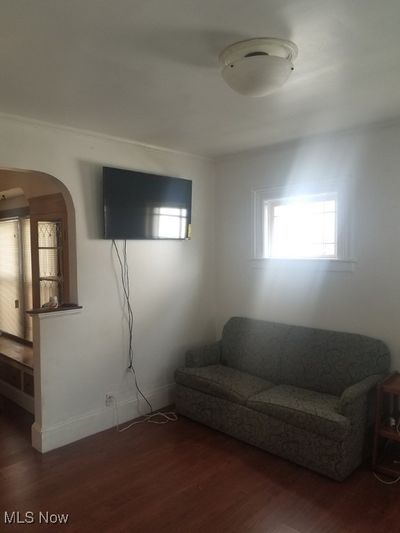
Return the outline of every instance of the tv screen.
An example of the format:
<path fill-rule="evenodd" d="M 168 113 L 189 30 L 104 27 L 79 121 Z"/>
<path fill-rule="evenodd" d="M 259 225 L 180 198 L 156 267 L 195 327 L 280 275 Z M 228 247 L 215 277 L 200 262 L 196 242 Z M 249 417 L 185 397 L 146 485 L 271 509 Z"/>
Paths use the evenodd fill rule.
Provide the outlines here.
<path fill-rule="evenodd" d="M 105 239 L 176 239 L 181 240 L 190 238 L 191 224 L 192 191 L 192 182 L 189 180 L 134 171 L 103 167 L 104 234 Z"/>

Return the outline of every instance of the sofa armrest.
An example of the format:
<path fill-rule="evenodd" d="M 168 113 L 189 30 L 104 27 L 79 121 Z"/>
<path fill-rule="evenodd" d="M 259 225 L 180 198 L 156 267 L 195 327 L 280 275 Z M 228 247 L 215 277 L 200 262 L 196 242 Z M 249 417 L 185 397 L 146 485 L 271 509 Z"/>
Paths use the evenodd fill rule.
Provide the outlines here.
<path fill-rule="evenodd" d="M 351 411 L 352 406 L 359 398 L 363 396 L 367 396 L 368 392 L 384 378 L 386 374 L 374 374 L 352 385 L 345 389 L 340 398 L 340 405 L 339 409 L 341 413 L 345 415 Z"/>
<path fill-rule="evenodd" d="M 221 351 L 220 347 L 222 342 L 218 341 L 217 342 L 194 349 L 188 350 L 185 357 L 185 363 L 187 367 L 200 367 L 212 365 L 219 364 L 220 360 Z"/>

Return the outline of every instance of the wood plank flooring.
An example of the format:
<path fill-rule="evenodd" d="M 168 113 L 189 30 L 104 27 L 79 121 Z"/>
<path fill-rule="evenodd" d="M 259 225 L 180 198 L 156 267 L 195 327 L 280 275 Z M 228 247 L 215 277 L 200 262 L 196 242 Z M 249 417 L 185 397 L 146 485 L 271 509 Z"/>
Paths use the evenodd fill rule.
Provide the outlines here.
<path fill-rule="evenodd" d="M 343 483 L 337 483 L 183 418 L 163 426 L 144 424 L 122 433 L 110 430 L 44 455 L 33 450 L 29 444 L 30 415 L 6 403 L 0 415 L 0 531 L 51 531 L 113 533 L 122 532 L 145 533 L 212 533 L 216 532 L 243 533 L 380 533 L 400 531 L 400 486 L 383 486 L 373 477 L 367 467 L 360 469 Z M 68 525 L 4 525 L 3 520 L 4 511 L 69 513 Z"/>

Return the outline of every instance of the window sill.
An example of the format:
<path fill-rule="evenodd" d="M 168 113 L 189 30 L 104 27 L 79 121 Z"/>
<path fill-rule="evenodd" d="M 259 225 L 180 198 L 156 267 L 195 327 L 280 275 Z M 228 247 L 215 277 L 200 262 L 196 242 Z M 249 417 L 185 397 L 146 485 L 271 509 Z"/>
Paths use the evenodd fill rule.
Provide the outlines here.
<path fill-rule="evenodd" d="M 253 258 L 251 261 L 252 267 L 261 269 L 270 268 L 288 268 L 286 267 L 297 269 L 318 271 L 335 272 L 354 272 L 357 262 L 353 259 L 349 259 L 345 260 L 341 259 L 308 259 L 286 258 Z"/>
<path fill-rule="evenodd" d="M 74 310 L 73 311 L 82 309 L 82 306 L 81 306 L 74 304 L 64 304 L 60 306 L 55 308 L 40 308 L 32 309 L 26 312 L 30 315 L 33 315 L 50 314 L 68 311 Z"/>

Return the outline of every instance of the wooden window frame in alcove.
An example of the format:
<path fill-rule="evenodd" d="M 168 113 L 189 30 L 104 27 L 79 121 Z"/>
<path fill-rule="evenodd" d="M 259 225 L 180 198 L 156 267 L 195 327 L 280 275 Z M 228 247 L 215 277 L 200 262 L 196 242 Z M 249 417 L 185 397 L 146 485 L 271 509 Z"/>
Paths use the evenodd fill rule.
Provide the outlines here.
<path fill-rule="evenodd" d="M 67 224 L 68 220 L 65 203 L 60 192 L 55 194 L 30 199 L 30 206 L 31 240 L 32 275 L 33 309 L 39 309 L 42 303 L 40 299 L 40 284 L 41 280 L 40 273 L 39 250 L 39 239 L 38 230 L 39 222 L 58 222 L 61 226 L 61 248 L 63 252 L 60 261 L 60 268 L 62 279 L 62 289 L 59 298 L 61 306 L 67 304 L 71 304 L 70 295 L 69 251 L 68 242 L 68 235 Z"/>
<path fill-rule="evenodd" d="M 78 308 L 77 280 L 75 211 L 71 196 L 65 185 L 55 177 L 42 172 L 16 169 L 0 169 L 0 190 L 8 190 L 16 187 L 21 188 L 28 202 L 31 222 L 32 277 L 33 291 L 33 308 L 30 314 L 36 314 L 40 312 L 56 312 L 65 309 Z M 63 255 L 62 260 L 63 282 L 63 293 L 60 307 L 53 309 L 41 308 L 40 295 L 38 238 L 38 221 L 59 221 L 62 226 Z"/>

